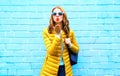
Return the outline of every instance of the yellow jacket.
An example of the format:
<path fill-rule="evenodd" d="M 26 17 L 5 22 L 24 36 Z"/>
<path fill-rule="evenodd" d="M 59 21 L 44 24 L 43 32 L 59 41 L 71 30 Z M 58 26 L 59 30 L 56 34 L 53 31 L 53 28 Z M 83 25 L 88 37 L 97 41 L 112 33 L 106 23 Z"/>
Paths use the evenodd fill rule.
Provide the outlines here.
<path fill-rule="evenodd" d="M 72 68 L 70 63 L 69 54 L 68 49 L 67 51 L 67 46 L 64 44 L 64 50 L 62 54 L 61 47 L 61 42 L 60 38 L 56 37 L 55 34 L 56 34 L 55 31 L 51 31 L 53 32 L 50 34 L 48 32 L 48 28 L 46 28 L 43 30 L 43 34 L 44 42 L 46 46 L 47 53 L 45 58 L 44 63 L 41 70 L 40 76 L 57 76 L 58 70 L 60 63 L 60 56 L 62 55 L 65 67 L 66 76 L 72 76 Z M 71 40 L 72 45 L 70 49 L 75 53 L 78 53 L 79 49 L 77 42 L 75 38 L 75 37 L 74 33 L 71 29 L 70 32 L 69 36 Z M 62 31 L 62 41 L 64 42 L 64 40 L 66 37 L 65 33 Z"/>

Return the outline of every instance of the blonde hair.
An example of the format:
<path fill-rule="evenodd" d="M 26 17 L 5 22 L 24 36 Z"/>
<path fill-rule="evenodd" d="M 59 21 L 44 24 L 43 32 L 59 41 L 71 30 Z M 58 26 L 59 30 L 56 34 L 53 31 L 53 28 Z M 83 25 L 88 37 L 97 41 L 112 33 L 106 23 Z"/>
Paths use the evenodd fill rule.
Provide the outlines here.
<path fill-rule="evenodd" d="M 69 22 L 67 18 L 66 12 L 65 11 L 62 7 L 58 6 L 57 6 L 53 8 L 51 12 L 55 11 L 53 10 L 57 8 L 59 9 L 64 13 L 63 16 L 62 25 L 62 29 L 66 34 L 67 36 L 69 33 Z M 55 23 L 53 19 L 52 14 L 51 15 L 48 28 L 48 32 L 51 33 L 52 33 L 53 27 L 54 25 L 55 27 Z"/>

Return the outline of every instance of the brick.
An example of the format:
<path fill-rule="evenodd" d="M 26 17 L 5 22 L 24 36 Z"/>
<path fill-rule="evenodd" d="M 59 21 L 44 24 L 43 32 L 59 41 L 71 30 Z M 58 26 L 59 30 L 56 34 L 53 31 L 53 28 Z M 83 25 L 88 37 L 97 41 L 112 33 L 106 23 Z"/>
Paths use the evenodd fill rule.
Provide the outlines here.
<path fill-rule="evenodd" d="M 26 69 L 31 69 L 31 64 L 29 63 L 15 63 L 14 67 L 15 65 L 15 69 L 23 70 Z"/>
<path fill-rule="evenodd" d="M 33 70 L 17 70 L 17 75 L 27 75 L 25 76 L 29 75 L 27 76 L 33 76 L 34 72 L 33 74 Z"/>
<path fill-rule="evenodd" d="M 6 76 L 7 74 L 7 70 L 0 70 L 0 76 Z"/>
<path fill-rule="evenodd" d="M 5 50 L 5 44 L 0 44 L 0 50 Z"/>
<path fill-rule="evenodd" d="M 8 71 L 7 75 L 12 76 L 18 75 L 16 73 L 16 69 L 15 68 L 13 69 L 8 69 Z"/>

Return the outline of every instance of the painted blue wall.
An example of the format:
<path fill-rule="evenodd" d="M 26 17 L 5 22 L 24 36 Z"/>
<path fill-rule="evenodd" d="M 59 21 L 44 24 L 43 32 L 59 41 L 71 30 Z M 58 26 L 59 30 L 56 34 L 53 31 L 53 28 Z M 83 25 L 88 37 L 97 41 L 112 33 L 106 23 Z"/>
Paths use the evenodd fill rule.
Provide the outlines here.
<path fill-rule="evenodd" d="M 120 1 L 118 0 L 0 0 L 0 76 L 23 76 L 21 75 L 28 76 L 39 76 L 39 73 L 46 53 L 44 43 L 43 44 L 42 32 L 43 28 L 47 27 L 49 23 L 51 9 L 55 6 L 62 6 L 66 11 L 70 22 L 70 26 L 74 31 L 78 42 L 81 49 L 79 53 L 78 64 L 73 66 L 73 70 L 74 76 L 119 76 L 120 74 Z"/>

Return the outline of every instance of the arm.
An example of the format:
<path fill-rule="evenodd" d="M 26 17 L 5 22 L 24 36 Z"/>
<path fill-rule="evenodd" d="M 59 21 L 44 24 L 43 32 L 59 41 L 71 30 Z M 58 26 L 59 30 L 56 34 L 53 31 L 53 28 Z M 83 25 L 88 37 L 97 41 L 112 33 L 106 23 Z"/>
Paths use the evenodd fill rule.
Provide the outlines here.
<path fill-rule="evenodd" d="M 43 36 L 45 45 L 48 53 L 52 55 L 54 55 L 59 54 L 57 53 L 61 51 L 57 49 L 59 49 L 62 48 L 58 45 L 60 45 L 60 38 L 56 37 L 56 36 L 52 38 L 54 38 L 53 41 L 50 40 L 48 31 L 47 30 L 46 28 L 44 31 L 43 29 Z"/>
<path fill-rule="evenodd" d="M 73 31 L 71 31 L 71 33 L 70 37 L 72 37 L 71 40 L 71 47 L 70 48 L 72 52 L 77 53 L 79 52 L 79 47 L 77 42 Z"/>

